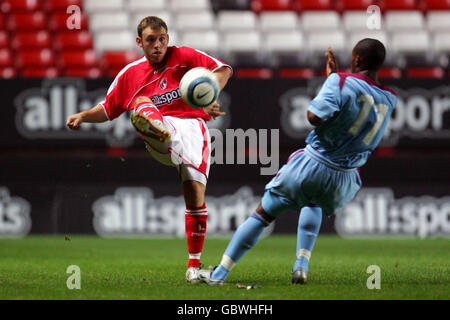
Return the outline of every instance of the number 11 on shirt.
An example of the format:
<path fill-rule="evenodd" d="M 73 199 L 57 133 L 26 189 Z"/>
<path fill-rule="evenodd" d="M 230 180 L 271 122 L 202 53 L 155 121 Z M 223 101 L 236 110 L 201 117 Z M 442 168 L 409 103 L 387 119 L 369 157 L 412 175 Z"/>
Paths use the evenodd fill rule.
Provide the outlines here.
<path fill-rule="evenodd" d="M 377 116 L 377 120 L 372 128 L 362 140 L 364 144 L 369 145 L 379 130 L 386 116 L 389 107 L 384 104 L 378 104 L 374 105 L 374 100 L 372 96 L 367 94 L 363 94 L 359 96 L 357 101 L 364 103 L 356 119 L 348 131 L 351 135 L 356 136 L 360 129 L 362 125 L 365 121 L 373 107 L 373 109 Z"/>

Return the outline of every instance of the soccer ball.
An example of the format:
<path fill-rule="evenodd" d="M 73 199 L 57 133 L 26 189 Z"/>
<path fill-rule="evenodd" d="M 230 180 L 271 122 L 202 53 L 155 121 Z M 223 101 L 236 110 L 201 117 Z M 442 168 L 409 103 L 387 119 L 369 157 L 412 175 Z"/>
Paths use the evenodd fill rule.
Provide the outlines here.
<path fill-rule="evenodd" d="M 219 87 L 217 79 L 213 72 L 203 67 L 197 67 L 188 71 L 181 79 L 179 88 L 183 99 L 189 106 L 196 108 L 201 108 L 206 107 L 213 103 L 217 99 L 219 91 Z"/>

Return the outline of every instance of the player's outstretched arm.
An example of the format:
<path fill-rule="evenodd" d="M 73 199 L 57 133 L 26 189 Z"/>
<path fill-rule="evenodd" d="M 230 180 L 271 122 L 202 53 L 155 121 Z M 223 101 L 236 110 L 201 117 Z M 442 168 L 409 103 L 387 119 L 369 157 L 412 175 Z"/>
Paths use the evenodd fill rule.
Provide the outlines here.
<path fill-rule="evenodd" d="M 331 47 L 328 47 L 328 51 L 325 53 L 326 59 L 327 57 L 326 66 L 326 76 L 328 77 L 330 74 L 338 72 L 338 65 L 336 61 L 336 59 Z"/>
<path fill-rule="evenodd" d="M 219 85 L 219 91 L 220 91 L 224 88 L 232 74 L 232 70 L 228 67 L 224 66 L 215 71 L 214 74 L 216 75 Z"/>
<path fill-rule="evenodd" d="M 224 66 L 214 72 L 217 78 L 219 85 L 219 91 L 220 91 L 224 88 L 232 74 L 232 70 L 228 67 Z M 218 101 L 215 102 L 209 106 L 204 108 L 203 110 L 215 120 L 217 117 L 226 115 L 226 113 L 221 111 L 220 110 L 220 105 L 216 102 Z"/>
<path fill-rule="evenodd" d="M 103 122 L 108 120 L 106 113 L 101 105 L 98 105 L 92 108 L 70 116 L 67 119 L 66 124 L 70 129 L 75 130 L 79 129 L 82 122 L 96 123 Z"/>

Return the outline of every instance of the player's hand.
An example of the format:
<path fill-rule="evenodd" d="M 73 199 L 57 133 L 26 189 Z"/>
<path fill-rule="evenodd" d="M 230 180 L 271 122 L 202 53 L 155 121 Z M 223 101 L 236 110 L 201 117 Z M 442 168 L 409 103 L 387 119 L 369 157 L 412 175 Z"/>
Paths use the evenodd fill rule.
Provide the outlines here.
<path fill-rule="evenodd" d="M 330 74 L 337 72 L 338 72 L 338 66 L 333 52 L 331 47 L 328 47 L 328 51 L 325 53 L 326 59 L 327 57 L 326 66 L 326 74 L 327 78 Z"/>
<path fill-rule="evenodd" d="M 217 117 L 226 115 L 226 113 L 220 111 L 220 104 L 216 102 L 215 102 L 209 106 L 204 108 L 204 111 L 209 115 L 215 120 Z"/>
<path fill-rule="evenodd" d="M 73 130 L 77 130 L 79 129 L 82 122 L 83 122 L 82 117 L 80 114 L 77 114 L 67 117 L 66 126 Z"/>

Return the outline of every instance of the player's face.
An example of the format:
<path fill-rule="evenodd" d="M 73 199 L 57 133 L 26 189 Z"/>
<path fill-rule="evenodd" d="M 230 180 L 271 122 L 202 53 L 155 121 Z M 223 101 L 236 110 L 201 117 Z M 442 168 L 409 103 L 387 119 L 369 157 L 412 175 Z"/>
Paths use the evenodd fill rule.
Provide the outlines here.
<path fill-rule="evenodd" d="M 142 32 L 142 37 L 136 39 L 137 44 L 142 48 L 150 64 L 157 64 L 163 61 L 166 54 L 168 45 L 169 37 L 166 30 L 163 27 L 159 30 L 155 30 L 147 26 Z"/>

